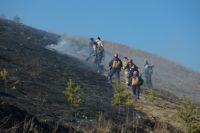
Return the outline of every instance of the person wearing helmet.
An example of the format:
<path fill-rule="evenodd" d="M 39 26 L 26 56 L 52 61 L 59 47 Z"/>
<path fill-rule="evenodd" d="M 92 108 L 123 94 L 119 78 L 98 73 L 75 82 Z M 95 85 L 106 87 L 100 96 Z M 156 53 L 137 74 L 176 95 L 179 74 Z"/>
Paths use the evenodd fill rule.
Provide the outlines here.
<path fill-rule="evenodd" d="M 125 82 L 128 86 L 128 76 L 129 68 L 128 61 L 129 61 L 127 57 L 124 57 L 123 60 L 123 67 L 125 79 Z"/>
<path fill-rule="evenodd" d="M 120 73 L 121 69 L 123 66 L 121 59 L 119 59 L 118 54 L 119 53 L 115 53 L 114 56 L 114 58 L 109 62 L 110 72 L 108 76 L 109 79 L 108 79 L 111 84 L 112 82 L 112 76 L 115 74 L 119 84 L 120 82 Z"/>
<path fill-rule="evenodd" d="M 154 65 L 149 65 L 149 63 L 147 59 L 145 59 L 144 63 L 144 67 L 145 81 L 146 84 L 149 89 L 153 87 L 152 83 L 152 79 L 151 78 L 153 73 L 153 69 Z"/>
<path fill-rule="evenodd" d="M 134 73 L 133 74 L 131 83 L 134 96 L 135 99 L 139 99 L 140 93 L 140 81 L 141 83 L 140 79 L 139 72 L 140 71 L 136 70 L 132 72 Z"/>
<path fill-rule="evenodd" d="M 132 85 L 131 84 L 131 79 L 133 75 L 134 70 L 135 71 L 138 71 L 138 66 L 134 64 L 133 60 L 131 59 L 129 59 L 128 64 L 129 68 L 128 75 L 128 86 Z"/>

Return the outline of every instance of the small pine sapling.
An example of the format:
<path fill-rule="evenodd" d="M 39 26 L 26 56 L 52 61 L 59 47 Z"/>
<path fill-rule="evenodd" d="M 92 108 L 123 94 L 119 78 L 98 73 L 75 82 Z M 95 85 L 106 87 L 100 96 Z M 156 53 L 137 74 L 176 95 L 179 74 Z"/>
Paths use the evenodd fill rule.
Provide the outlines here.
<path fill-rule="evenodd" d="M 195 105 L 193 105 L 191 101 L 188 97 L 184 96 L 181 104 L 177 113 L 178 118 L 181 120 L 183 125 L 187 128 L 188 132 L 193 133 L 199 133 L 200 131 L 200 115 Z"/>
<path fill-rule="evenodd" d="M 74 83 L 74 81 L 70 79 L 67 84 L 66 91 L 65 92 L 65 96 L 67 100 L 70 104 L 71 105 L 76 107 L 80 105 L 81 100 L 80 91 L 80 87 Z"/>
<path fill-rule="evenodd" d="M 0 78 L 2 78 L 4 82 L 5 91 L 6 93 L 7 82 L 8 76 L 8 72 L 4 67 L 4 69 L 0 71 Z"/>

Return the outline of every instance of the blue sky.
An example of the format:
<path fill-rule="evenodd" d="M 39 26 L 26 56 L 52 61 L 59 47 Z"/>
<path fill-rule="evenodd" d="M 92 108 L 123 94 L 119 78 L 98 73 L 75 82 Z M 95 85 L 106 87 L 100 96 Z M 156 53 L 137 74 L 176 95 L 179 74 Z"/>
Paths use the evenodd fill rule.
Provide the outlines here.
<path fill-rule="evenodd" d="M 126 45 L 148 51 L 162 56 L 175 61 L 195 70 L 200 71 L 200 51 L 199 53 L 200 45 L 200 0 L 122 0 L 56 0 L 0 0 L 0 15 L 4 15 L 6 17 L 11 19 L 13 16 L 17 15 L 22 18 L 23 23 L 49 31 L 61 33 L 69 33 L 82 36 L 93 37 L 99 36 L 106 40 L 122 43 Z"/>

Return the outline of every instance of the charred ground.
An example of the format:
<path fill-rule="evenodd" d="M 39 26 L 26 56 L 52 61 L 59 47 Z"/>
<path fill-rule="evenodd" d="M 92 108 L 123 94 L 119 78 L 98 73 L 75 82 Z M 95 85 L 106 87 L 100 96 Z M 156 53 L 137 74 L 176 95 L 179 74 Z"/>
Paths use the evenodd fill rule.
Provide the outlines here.
<path fill-rule="evenodd" d="M 83 100 L 80 109 L 82 113 L 88 113 L 94 117 L 96 115 L 96 111 L 102 111 L 109 112 L 111 106 L 110 99 L 112 96 L 112 87 L 106 82 L 106 78 L 95 73 L 87 66 L 86 66 L 81 62 L 68 56 L 60 55 L 55 52 L 50 51 L 44 48 L 46 45 L 57 42 L 58 35 L 48 34 L 43 31 L 36 30 L 26 26 L 9 21 L 1 20 L 0 35 L 1 44 L 0 47 L 0 60 L 1 68 L 6 68 L 9 74 L 8 85 L 5 89 L 1 81 L 1 98 L 10 103 L 25 110 L 39 118 L 46 121 L 50 120 L 63 121 L 73 121 L 73 114 L 78 110 L 70 110 L 65 98 L 64 93 L 67 81 L 70 79 L 74 80 L 81 88 Z M 106 103 L 104 105 L 100 102 Z"/>
<path fill-rule="evenodd" d="M 1 120 L 5 119 L 9 124 L 1 123 L 1 130 L 10 129 L 18 123 L 23 123 L 16 131 L 20 132 L 23 128 L 24 122 L 27 118 L 34 118 L 34 125 L 41 130 L 41 128 L 46 132 L 53 132 L 54 130 L 51 123 L 57 123 L 56 129 L 58 129 L 57 132 L 82 132 L 90 130 L 95 132 L 96 118 L 102 113 L 106 120 L 111 119 L 113 122 L 113 132 L 121 131 L 127 115 L 127 110 L 123 107 L 119 116 L 118 107 L 113 107 L 111 104 L 113 93 L 113 89 L 111 85 L 107 83 L 106 77 L 95 72 L 92 67 L 79 60 L 69 56 L 59 54 L 54 51 L 50 51 L 44 47 L 50 44 L 55 44 L 60 36 L 28 27 L 22 24 L 14 23 L 12 21 L 0 19 L 0 69 L 5 68 L 8 72 L 7 86 L 6 87 L 1 78 L 0 83 L 0 97 L 1 101 L 0 108 L 1 112 L 0 114 Z M 81 102 L 80 107 L 72 108 L 67 102 L 64 93 L 68 79 L 74 80 L 76 84 L 80 85 L 82 101 Z M 153 129 L 155 124 L 155 119 L 151 119 L 144 113 L 133 109 L 132 111 L 143 115 L 137 128 L 138 132 L 147 132 Z M 132 125 L 128 130 L 132 131 L 137 130 Z M 174 127 L 169 126 L 171 130 Z M 129 114 L 132 118 L 132 113 Z"/>

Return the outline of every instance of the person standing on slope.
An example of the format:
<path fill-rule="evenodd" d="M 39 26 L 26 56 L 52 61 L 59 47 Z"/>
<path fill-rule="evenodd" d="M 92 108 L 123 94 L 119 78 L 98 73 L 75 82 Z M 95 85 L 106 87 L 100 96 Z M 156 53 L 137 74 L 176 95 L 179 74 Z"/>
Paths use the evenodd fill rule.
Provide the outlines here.
<path fill-rule="evenodd" d="M 128 75 L 128 86 L 132 85 L 131 84 L 131 80 L 133 79 L 131 79 L 133 75 L 133 74 L 134 71 L 138 71 L 138 66 L 134 64 L 132 59 L 129 59 L 128 64 L 129 68 Z"/>
<path fill-rule="evenodd" d="M 151 78 L 153 73 L 153 69 L 154 65 L 149 65 L 149 63 L 147 59 L 145 59 L 144 63 L 144 67 L 145 81 L 146 84 L 149 89 L 153 87 L 152 83 L 152 79 Z"/>
<path fill-rule="evenodd" d="M 95 41 L 97 46 L 96 47 L 96 53 L 97 57 L 96 57 L 98 62 L 101 63 L 104 57 L 104 42 L 100 39 L 102 38 L 98 37 L 97 38 Z"/>
<path fill-rule="evenodd" d="M 132 72 L 134 73 L 131 75 L 133 75 L 131 79 L 131 84 L 134 96 L 134 99 L 139 99 L 140 93 L 140 87 L 142 83 L 141 84 L 142 80 L 140 76 L 139 77 L 139 72 L 140 71 L 136 70 Z"/>
<path fill-rule="evenodd" d="M 102 38 L 98 37 L 97 38 L 95 41 L 97 44 L 98 45 L 102 47 L 104 47 L 104 42 L 100 39 Z"/>
<path fill-rule="evenodd" d="M 100 71 L 100 66 L 104 58 L 104 43 L 99 36 L 95 41 L 96 45 L 96 52 L 95 59 L 94 63 L 97 65 L 98 71 L 99 73 Z"/>
<path fill-rule="evenodd" d="M 119 59 L 118 54 L 119 53 L 115 53 L 114 56 L 114 58 L 109 62 L 110 72 L 108 76 L 108 79 L 111 84 L 112 82 L 112 76 L 115 74 L 119 84 L 120 82 L 120 73 L 121 69 L 123 66 L 122 61 Z"/>
<path fill-rule="evenodd" d="M 123 60 L 123 67 L 125 80 L 125 82 L 128 86 L 128 80 L 129 82 L 128 78 L 129 68 L 128 61 L 129 61 L 127 57 L 124 57 Z"/>

